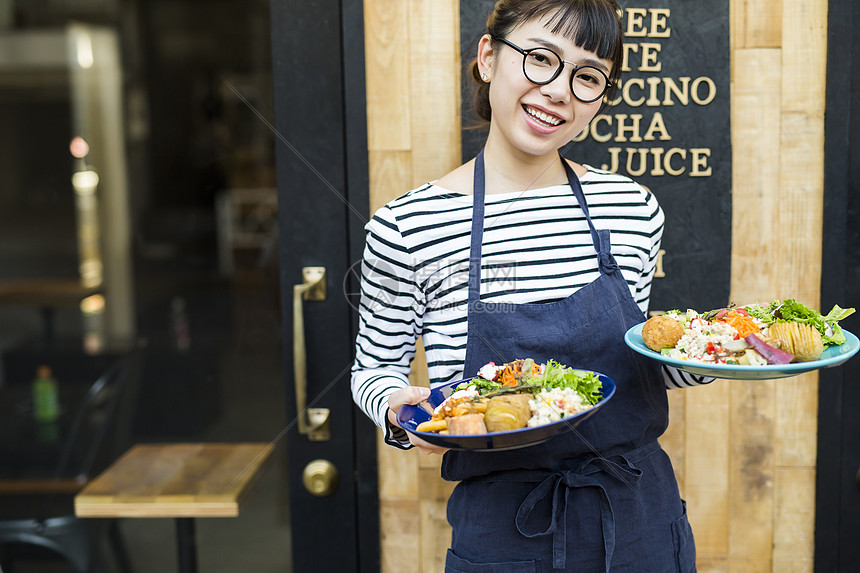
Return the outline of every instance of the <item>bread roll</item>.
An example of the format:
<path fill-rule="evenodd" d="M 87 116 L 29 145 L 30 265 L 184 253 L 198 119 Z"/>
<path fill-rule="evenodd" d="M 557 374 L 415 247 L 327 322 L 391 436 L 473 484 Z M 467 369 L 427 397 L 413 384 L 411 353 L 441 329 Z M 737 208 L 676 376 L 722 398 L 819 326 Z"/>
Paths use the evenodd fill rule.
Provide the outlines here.
<path fill-rule="evenodd" d="M 660 315 L 648 319 L 643 326 L 641 334 L 645 345 L 652 350 L 659 352 L 665 349 L 674 348 L 678 341 L 684 335 L 684 327 L 676 320 L 668 316 Z"/>

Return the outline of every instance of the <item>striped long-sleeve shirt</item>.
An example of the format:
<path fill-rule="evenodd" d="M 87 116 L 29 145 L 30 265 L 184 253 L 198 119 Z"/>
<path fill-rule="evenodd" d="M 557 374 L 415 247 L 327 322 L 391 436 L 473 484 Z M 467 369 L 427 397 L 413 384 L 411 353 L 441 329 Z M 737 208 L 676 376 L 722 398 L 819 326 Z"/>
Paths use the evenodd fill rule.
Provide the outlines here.
<path fill-rule="evenodd" d="M 452 192 L 431 183 L 405 194 L 378 210 L 366 228 L 357 342 L 351 384 L 354 401 L 379 426 L 387 429 L 386 442 L 407 445 L 403 430 L 387 427 L 387 396 L 406 384 L 418 337 L 422 337 L 432 385 L 463 378 L 467 336 L 467 293 L 472 196 Z M 481 269 L 481 300 L 490 303 L 546 303 L 563 299 L 599 277 L 596 254 L 585 216 L 568 184 L 516 192 L 486 195 Z M 645 317 L 665 218 L 655 196 L 625 176 L 590 168 L 580 180 L 595 228 L 611 230 L 612 252 L 635 300 Z M 664 369 L 668 389 L 706 383 L 711 381 L 671 369 Z"/>

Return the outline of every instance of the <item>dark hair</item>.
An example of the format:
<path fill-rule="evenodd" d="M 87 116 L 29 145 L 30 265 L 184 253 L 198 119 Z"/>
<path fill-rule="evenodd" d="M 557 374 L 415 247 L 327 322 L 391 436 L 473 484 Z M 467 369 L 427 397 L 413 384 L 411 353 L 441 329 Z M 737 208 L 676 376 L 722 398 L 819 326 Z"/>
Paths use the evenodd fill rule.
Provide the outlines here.
<path fill-rule="evenodd" d="M 560 33 L 585 50 L 593 51 L 599 58 L 613 61 L 610 79 L 612 86 L 604 96 L 604 102 L 612 101 L 615 97 L 622 67 L 623 49 L 623 33 L 619 13 L 620 9 L 616 0 L 498 0 L 488 19 L 485 33 L 495 38 L 505 38 L 516 27 L 533 19 L 549 16 L 547 28 L 553 33 Z M 476 57 L 470 65 L 472 77 L 478 85 L 475 95 L 475 110 L 478 116 L 489 122 L 491 118 L 491 109 L 489 99 L 489 85 L 481 79 Z"/>

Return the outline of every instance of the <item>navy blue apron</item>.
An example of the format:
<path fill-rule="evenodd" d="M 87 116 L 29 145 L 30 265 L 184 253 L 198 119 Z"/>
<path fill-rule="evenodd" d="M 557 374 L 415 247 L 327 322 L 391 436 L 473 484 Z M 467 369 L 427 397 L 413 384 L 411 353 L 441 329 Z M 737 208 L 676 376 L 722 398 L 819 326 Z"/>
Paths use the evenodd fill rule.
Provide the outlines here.
<path fill-rule="evenodd" d="M 483 150 L 475 161 L 468 300 L 468 333 L 464 377 L 472 376 L 487 362 L 503 363 L 520 358 L 533 358 L 538 363 L 553 359 L 570 366 L 602 372 L 617 382 L 616 394 L 600 411 L 581 425 L 542 444 L 514 450 L 494 452 L 448 451 L 443 458 L 442 475 L 446 480 L 460 481 L 448 502 L 448 519 L 453 529 L 452 544 L 446 559 L 446 572 L 548 572 L 559 571 L 660 573 L 695 571 L 695 551 L 691 532 L 670 461 L 656 441 L 669 424 L 666 391 L 659 365 L 632 352 L 622 340 L 626 330 L 644 319 L 612 254 L 609 231 L 594 228 L 578 178 L 566 160 L 562 159 L 569 183 L 589 225 L 601 276 L 561 301 L 543 304 L 498 304 L 481 302 L 480 294 L 485 185 Z"/>

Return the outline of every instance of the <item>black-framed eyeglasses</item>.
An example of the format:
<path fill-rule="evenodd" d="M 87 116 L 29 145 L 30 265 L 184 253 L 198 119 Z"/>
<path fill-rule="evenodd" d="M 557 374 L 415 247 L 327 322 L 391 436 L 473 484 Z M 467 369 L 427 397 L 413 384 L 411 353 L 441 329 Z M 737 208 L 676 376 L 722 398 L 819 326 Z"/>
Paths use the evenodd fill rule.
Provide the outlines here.
<path fill-rule="evenodd" d="M 584 103 L 589 103 L 599 100 L 613 84 L 602 70 L 592 65 L 580 65 L 564 60 L 554 51 L 545 47 L 538 47 L 527 49 L 523 49 L 504 38 L 493 37 L 497 40 L 502 42 L 523 55 L 523 73 L 530 82 L 537 85 L 546 85 L 555 80 L 562 73 L 565 64 L 570 64 L 573 68 L 570 80 L 571 91 L 578 100 Z"/>

